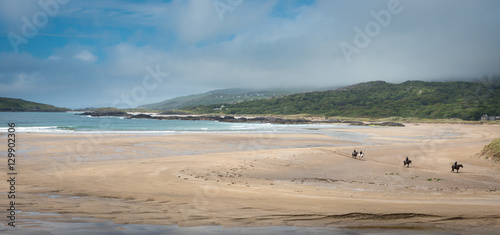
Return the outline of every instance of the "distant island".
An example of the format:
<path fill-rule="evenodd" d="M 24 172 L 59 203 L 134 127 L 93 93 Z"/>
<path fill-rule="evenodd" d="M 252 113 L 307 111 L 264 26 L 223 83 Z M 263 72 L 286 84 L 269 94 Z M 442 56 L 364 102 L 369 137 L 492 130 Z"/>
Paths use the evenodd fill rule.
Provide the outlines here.
<path fill-rule="evenodd" d="M 124 116 L 122 117 L 133 116 L 129 114 L 126 111 L 112 107 L 105 107 L 103 108 L 96 108 L 88 110 L 86 110 L 83 112 L 76 115 L 85 115 L 93 117 L 113 116 Z"/>
<path fill-rule="evenodd" d="M 65 112 L 70 110 L 71 109 L 58 107 L 46 104 L 39 103 L 28 101 L 21 99 L 10 98 L 0 97 L 0 111 L 3 112 Z"/>

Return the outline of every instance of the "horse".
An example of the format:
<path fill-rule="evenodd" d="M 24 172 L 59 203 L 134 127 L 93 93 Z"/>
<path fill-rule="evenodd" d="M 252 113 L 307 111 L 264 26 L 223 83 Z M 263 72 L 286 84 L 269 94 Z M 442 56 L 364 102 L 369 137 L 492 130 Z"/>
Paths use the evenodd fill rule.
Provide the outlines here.
<path fill-rule="evenodd" d="M 461 164 L 456 165 L 458 166 L 452 165 L 451 168 L 451 172 L 455 172 L 453 171 L 456 170 L 458 174 L 459 169 L 464 166 Z"/>
<path fill-rule="evenodd" d="M 356 158 L 358 154 L 359 153 L 355 151 L 352 153 L 352 156 L 355 160 Z"/>
<path fill-rule="evenodd" d="M 404 165 L 405 166 L 409 167 L 409 166 L 412 162 L 413 161 L 407 159 L 403 161 Z"/>

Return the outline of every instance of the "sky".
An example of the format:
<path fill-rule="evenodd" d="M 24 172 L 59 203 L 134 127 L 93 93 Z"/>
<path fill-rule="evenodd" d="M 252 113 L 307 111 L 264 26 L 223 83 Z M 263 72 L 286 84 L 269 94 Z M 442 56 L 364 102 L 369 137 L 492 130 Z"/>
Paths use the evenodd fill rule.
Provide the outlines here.
<path fill-rule="evenodd" d="M 378 80 L 396 83 L 412 80 L 430 81 L 476 79 L 492 74 L 500 74 L 500 1 L 494 0 L 218 0 L 122 1 L 114 0 L 0 0 L 0 97 L 18 98 L 70 108 L 109 107 L 131 108 L 180 96 L 227 88 L 254 88 L 259 89 L 309 87 L 333 87 Z"/>

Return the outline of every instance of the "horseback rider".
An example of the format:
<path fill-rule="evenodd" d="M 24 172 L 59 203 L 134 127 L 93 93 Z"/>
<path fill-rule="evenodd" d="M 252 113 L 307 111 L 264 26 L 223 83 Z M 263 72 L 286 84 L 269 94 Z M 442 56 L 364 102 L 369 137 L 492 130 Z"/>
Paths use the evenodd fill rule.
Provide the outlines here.
<path fill-rule="evenodd" d="M 406 158 L 406 162 L 409 162 L 408 155 Z"/>
<path fill-rule="evenodd" d="M 457 161 L 455 161 L 454 166 L 456 170 L 457 167 Z"/>
<path fill-rule="evenodd" d="M 362 151 L 361 152 L 360 150 L 359 156 L 361 159 L 364 155 Z"/>

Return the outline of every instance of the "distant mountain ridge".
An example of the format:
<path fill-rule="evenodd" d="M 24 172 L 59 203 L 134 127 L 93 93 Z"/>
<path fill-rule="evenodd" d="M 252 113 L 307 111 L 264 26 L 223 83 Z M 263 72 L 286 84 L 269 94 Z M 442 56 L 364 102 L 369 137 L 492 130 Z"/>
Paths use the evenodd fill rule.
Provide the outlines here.
<path fill-rule="evenodd" d="M 57 107 L 52 105 L 45 104 L 28 101 L 21 99 L 12 98 L 0 97 L 0 111 L 9 112 L 63 112 L 68 111 L 71 109 Z"/>
<path fill-rule="evenodd" d="M 173 110 L 193 106 L 232 103 L 270 98 L 271 97 L 279 97 L 300 92 L 304 90 L 298 89 L 281 90 L 277 89 L 262 90 L 252 89 L 246 89 L 234 88 L 232 89 L 223 89 L 215 90 L 204 93 L 185 96 L 175 98 L 156 103 L 139 106 L 138 108 L 142 108 L 150 110 Z"/>
<path fill-rule="evenodd" d="M 380 118 L 387 117 L 447 118 L 458 118 L 466 120 L 479 120 L 483 114 L 494 115 L 500 115 L 500 81 L 496 79 L 488 82 L 437 82 L 409 81 L 399 84 L 395 84 L 379 81 L 361 83 L 333 90 L 314 92 L 307 92 L 279 97 L 228 104 L 224 104 L 224 110 L 216 110 L 222 104 L 216 104 L 204 106 L 194 106 L 185 108 L 186 111 L 200 113 L 212 113 L 221 112 L 225 114 L 269 114 L 282 115 L 305 114 L 332 116 Z"/>

